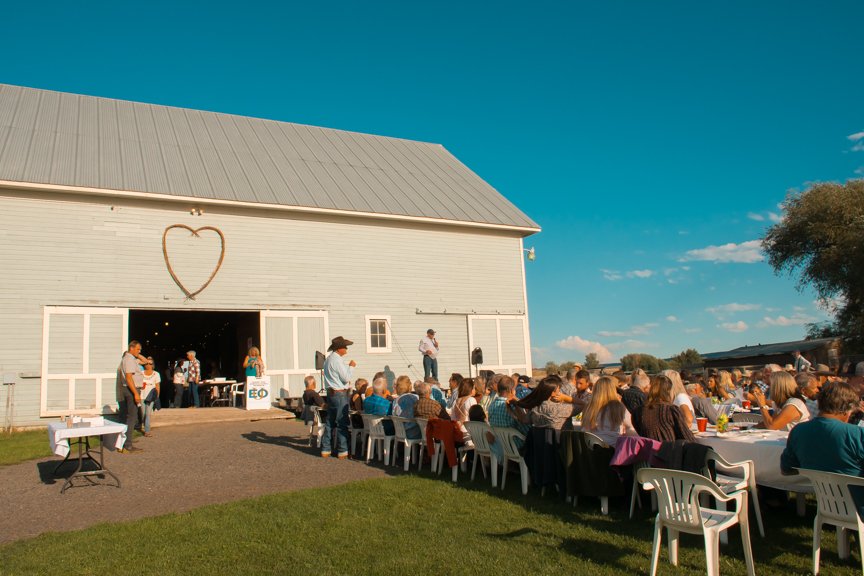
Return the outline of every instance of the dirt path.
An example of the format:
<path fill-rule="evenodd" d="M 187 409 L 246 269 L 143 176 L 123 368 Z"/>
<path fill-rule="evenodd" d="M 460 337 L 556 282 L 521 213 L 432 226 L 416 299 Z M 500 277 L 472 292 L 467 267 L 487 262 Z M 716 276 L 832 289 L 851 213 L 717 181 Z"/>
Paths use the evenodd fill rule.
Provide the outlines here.
<path fill-rule="evenodd" d="M 98 523 L 123 521 L 173 512 L 181 512 L 209 504 L 227 502 L 260 495 L 345 483 L 354 480 L 387 476 L 383 469 L 360 462 L 321 458 L 307 446 L 306 427 L 295 421 L 276 420 L 252 422 L 230 422 L 157 428 L 153 437 L 136 439 L 136 445 L 144 449 L 141 453 L 121 454 L 106 451 L 106 466 L 121 479 L 122 489 L 106 485 L 90 486 L 81 478 L 62 495 L 59 490 L 75 466 L 68 463 L 60 470 L 61 477 L 53 478 L 52 471 L 60 458 L 43 459 L 0 468 L 0 543 L 31 537 L 45 532 L 81 529 Z"/>

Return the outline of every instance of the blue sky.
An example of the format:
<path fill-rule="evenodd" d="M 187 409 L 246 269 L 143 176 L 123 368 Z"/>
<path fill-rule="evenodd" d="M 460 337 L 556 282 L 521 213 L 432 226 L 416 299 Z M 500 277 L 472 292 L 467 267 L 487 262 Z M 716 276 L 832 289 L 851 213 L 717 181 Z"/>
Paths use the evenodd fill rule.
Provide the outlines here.
<path fill-rule="evenodd" d="M 692 346 L 702 352 L 802 338 L 803 323 L 825 318 L 810 290 L 796 291 L 794 279 L 774 276 L 754 243 L 782 213 L 780 205 L 789 190 L 802 190 L 811 182 L 864 177 L 864 80 L 860 34 L 864 3 L 858 2 L 631 2 L 303 2 L 190 2 L 17 4 L 4 10 L 0 82 L 282 120 L 441 143 L 539 223 L 544 232 L 526 240 L 539 256 L 527 268 L 534 361 L 581 359 L 592 350 L 608 361 L 631 351 L 667 356 Z"/>

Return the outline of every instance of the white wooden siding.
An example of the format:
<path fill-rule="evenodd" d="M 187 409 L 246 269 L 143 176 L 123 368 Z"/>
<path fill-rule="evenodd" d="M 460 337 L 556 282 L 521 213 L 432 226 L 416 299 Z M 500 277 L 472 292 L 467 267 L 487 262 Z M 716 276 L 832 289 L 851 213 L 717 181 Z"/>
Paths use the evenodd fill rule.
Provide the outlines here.
<path fill-rule="evenodd" d="M 355 341 L 348 355 L 359 363 L 354 375 L 368 378 L 386 366 L 398 375 L 423 376 L 418 344 L 427 328 L 435 328 L 441 343 L 439 374 L 469 373 L 468 315 L 525 314 L 520 238 L 500 232 L 432 226 L 413 226 L 358 219 L 275 215 L 254 211 L 230 212 L 211 207 L 201 216 L 191 216 L 187 209 L 129 200 L 111 204 L 81 197 L 69 201 L 48 193 L 37 198 L 0 189 L 0 267 L 9 281 L 0 283 L 0 322 L 8 328 L 0 333 L 0 370 L 38 377 L 42 369 L 42 314 L 45 306 L 85 306 L 185 310 L 326 310 L 328 338 L 340 335 Z M 193 301 L 186 298 L 167 273 L 161 245 L 163 231 L 171 224 L 218 227 L 226 236 L 225 262 L 209 287 Z M 173 268 L 191 291 L 197 288 L 218 256 L 216 236 L 204 233 L 196 240 L 172 230 L 168 242 Z M 39 379 L 19 377 L 15 392 L 16 420 L 21 425 L 39 423 Z M 367 354 L 364 346 L 367 314 L 390 316 L 392 352 L 385 354 Z M 114 347 L 99 334 L 112 328 L 91 323 L 89 363 L 114 371 L 123 347 Z M 287 342 L 263 351 L 268 368 L 293 360 L 294 342 Z M 296 354 L 305 360 L 315 352 L 298 341 Z M 302 375 L 288 375 L 292 392 L 302 386 Z M 56 363 L 76 362 L 75 357 L 57 358 Z M 57 333 L 59 341 L 72 335 Z"/>

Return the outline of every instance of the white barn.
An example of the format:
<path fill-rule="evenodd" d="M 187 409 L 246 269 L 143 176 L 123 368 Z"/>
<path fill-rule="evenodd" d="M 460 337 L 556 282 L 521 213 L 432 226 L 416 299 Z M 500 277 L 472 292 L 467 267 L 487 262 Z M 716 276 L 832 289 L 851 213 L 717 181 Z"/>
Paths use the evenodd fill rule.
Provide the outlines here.
<path fill-rule="evenodd" d="M 530 374 L 531 366 L 523 239 L 539 231 L 539 226 L 440 145 L 222 114 L 47 91 L 0 84 L 0 326 L 0 405 L 5 409 L 4 426 L 34 426 L 65 414 L 114 411 L 115 370 L 128 340 L 139 339 L 161 369 L 190 347 L 196 349 L 204 367 L 234 377 L 248 345 L 260 345 L 275 396 L 299 396 L 304 376 L 314 372 L 314 351 L 325 351 L 331 338 L 339 334 L 355 342 L 348 355 L 359 363 L 355 375 L 368 378 L 386 366 L 395 374 L 423 375 L 417 344 L 428 327 L 436 329 L 441 345 L 439 376 L 470 372 L 470 350 L 481 346 L 486 369 Z"/>

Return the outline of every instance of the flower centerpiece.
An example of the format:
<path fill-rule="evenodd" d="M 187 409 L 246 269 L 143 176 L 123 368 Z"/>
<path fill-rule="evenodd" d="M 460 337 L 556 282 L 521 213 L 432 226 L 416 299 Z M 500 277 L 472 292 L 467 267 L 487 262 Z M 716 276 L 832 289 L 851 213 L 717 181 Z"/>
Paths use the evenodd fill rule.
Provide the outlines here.
<path fill-rule="evenodd" d="M 729 419 L 726 414 L 720 414 L 717 419 L 716 429 L 718 434 L 721 433 L 725 433 L 728 431 Z"/>

